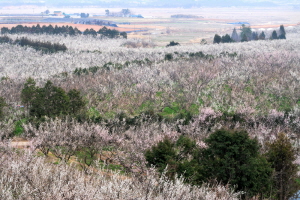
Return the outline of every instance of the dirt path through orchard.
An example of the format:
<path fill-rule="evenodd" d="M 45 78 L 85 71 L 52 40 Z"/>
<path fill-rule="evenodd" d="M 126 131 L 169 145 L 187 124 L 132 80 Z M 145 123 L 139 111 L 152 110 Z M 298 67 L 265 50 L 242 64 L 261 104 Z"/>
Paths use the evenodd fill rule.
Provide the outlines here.
<path fill-rule="evenodd" d="M 20 138 L 15 138 L 10 142 L 9 146 L 13 148 L 17 148 L 26 149 L 31 147 L 32 145 L 32 141 L 30 141 Z"/>

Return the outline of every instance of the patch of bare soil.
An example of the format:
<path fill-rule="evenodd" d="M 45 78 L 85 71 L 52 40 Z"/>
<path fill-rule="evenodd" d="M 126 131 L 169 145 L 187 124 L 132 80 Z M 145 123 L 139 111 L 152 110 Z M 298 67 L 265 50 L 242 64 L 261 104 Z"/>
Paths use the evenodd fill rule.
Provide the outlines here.
<path fill-rule="evenodd" d="M 9 146 L 15 148 L 27 149 L 31 147 L 32 147 L 32 142 L 24 139 L 22 138 L 12 138 L 14 139 L 10 142 Z"/>

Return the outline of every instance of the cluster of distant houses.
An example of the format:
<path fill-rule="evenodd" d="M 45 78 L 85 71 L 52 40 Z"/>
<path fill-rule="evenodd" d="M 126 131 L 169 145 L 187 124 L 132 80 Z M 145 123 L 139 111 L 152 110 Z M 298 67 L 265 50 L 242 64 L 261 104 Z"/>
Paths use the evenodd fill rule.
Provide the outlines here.
<path fill-rule="evenodd" d="M 89 16 L 89 14 L 87 13 L 79 13 L 67 14 L 61 11 L 54 11 L 51 15 L 50 12 L 48 10 L 44 12 L 43 13 L 49 16 L 70 18 L 88 18 Z"/>
<path fill-rule="evenodd" d="M 67 14 L 61 11 L 55 11 L 51 14 L 49 10 L 47 10 L 41 13 L 44 15 L 57 17 L 74 18 L 88 18 L 89 16 L 89 14 L 87 13 L 79 13 Z M 129 9 L 123 9 L 119 12 L 110 12 L 109 10 L 105 10 L 105 16 L 118 17 L 124 17 L 141 18 L 145 18 L 140 14 L 138 14 L 136 15 L 132 13 L 131 12 Z"/>

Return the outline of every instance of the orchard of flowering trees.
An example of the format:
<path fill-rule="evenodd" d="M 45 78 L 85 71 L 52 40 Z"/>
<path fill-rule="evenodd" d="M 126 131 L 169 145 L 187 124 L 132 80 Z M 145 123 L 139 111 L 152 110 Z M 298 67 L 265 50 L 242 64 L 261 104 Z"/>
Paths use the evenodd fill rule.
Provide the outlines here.
<path fill-rule="evenodd" d="M 13 41 L 23 37 L 33 41 L 65 44 L 68 49 L 52 54 L 48 54 L 8 42 L 1 42 L 0 65 L 0 162 L 1 174 L 0 199 L 65 199 L 70 198 L 93 199 L 229 199 L 250 198 L 287 199 L 294 196 L 299 187 L 298 166 L 300 162 L 298 155 L 300 133 L 300 94 L 299 81 L 300 49 L 299 28 L 292 32 L 286 31 L 289 37 L 284 40 L 258 40 L 247 43 L 230 43 L 199 45 L 179 45 L 160 48 L 127 48 L 128 42 L 135 44 L 143 41 L 120 38 L 114 39 L 107 39 L 87 34 L 76 35 L 20 34 L 7 34 L 3 40 Z M 16 150 L 21 145 L 25 148 Z"/>

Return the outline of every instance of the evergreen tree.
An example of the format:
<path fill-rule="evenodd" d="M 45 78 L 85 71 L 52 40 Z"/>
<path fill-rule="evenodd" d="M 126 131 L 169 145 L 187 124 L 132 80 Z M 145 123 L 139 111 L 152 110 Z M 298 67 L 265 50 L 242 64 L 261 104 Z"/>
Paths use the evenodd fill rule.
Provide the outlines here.
<path fill-rule="evenodd" d="M 45 34 L 47 34 L 47 26 L 45 25 L 43 25 L 41 29 L 42 29 L 42 33 Z"/>
<path fill-rule="evenodd" d="M 53 34 L 54 33 L 54 29 L 52 25 L 51 24 L 47 27 L 46 32 L 48 34 Z"/>
<path fill-rule="evenodd" d="M 232 40 L 234 40 L 236 42 L 240 41 L 240 39 L 235 28 L 234 28 L 231 36 Z"/>
<path fill-rule="evenodd" d="M 101 35 L 106 36 L 107 36 L 107 32 L 108 30 L 106 26 L 102 27 L 104 28 L 99 29 L 98 33 Z"/>
<path fill-rule="evenodd" d="M 156 167 L 161 174 L 165 169 L 168 166 L 167 176 L 170 178 L 174 178 L 175 174 L 181 175 L 184 174 L 186 175 L 186 171 L 192 171 L 191 164 L 188 168 L 184 166 L 188 163 L 186 158 L 191 157 L 193 153 L 196 148 L 196 142 L 185 136 L 180 136 L 176 143 L 172 142 L 170 139 L 166 138 L 150 149 L 145 152 L 145 157 L 148 163 L 148 167 L 152 165 Z M 188 174 L 192 174 L 192 172 Z"/>
<path fill-rule="evenodd" d="M 298 169 L 298 165 L 293 162 L 296 160 L 296 151 L 293 147 L 288 137 L 284 133 L 280 133 L 275 141 L 267 143 L 267 153 L 266 155 L 267 159 L 271 164 L 274 169 L 274 184 L 276 196 L 276 199 L 283 200 L 287 200 L 291 198 L 296 192 L 300 190 L 300 184 L 295 181 L 300 177 L 297 175 Z"/>
<path fill-rule="evenodd" d="M 40 118 L 44 116 L 52 117 L 56 117 L 64 115 L 75 115 L 84 108 L 85 103 L 80 95 L 80 92 L 76 90 L 70 90 L 67 94 L 63 89 L 59 87 L 54 86 L 51 81 L 47 81 L 47 82 L 43 88 L 36 87 L 35 82 L 32 78 L 29 78 L 24 85 L 24 87 L 21 93 L 21 98 L 23 103 L 25 104 L 29 111 L 29 116 Z"/>
<path fill-rule="evenodd" d="M 251 139 L 245 131 L 238 131 L 221 129 L 211 134 L 208 138 L 204 140 L 206 147 L 202 148 L 197 147 L 195 141 L 183 136 L 178 139 L 176 143 L 166 139 L 150 149 L 144 154 L 149 165 L 155 165 L 161 173 L 168 164 L 170 172 L 168 176 L 172 178 L 176 174 L 185 178 L 186 182 L 197 185 L 200 185 L 211 180 L 215 180 L 224 184 L 229 184 L 234 187 L 237 191 L 242 191 L 246 192 L 244 196 L 248 198 L 254 196 L 267 197 L 271 194 L 272 180 L 272 171 L 271 164 L 267 162 L 266 158 L 261 155 L 259 150 L 260 148 L 258 141 L 255 139 Z"/>
<path fill-rule="evenodd" d="M 127 39 L 127 33 L 125 32 L 121 32 L 120 35 L 121 36 L 125 39 Z"/>
<path fill-rule="evenodd" d="M 72 115 L 76 115 L 79 111 L 83 109 L 85 105 L 85 103 L 83 99 L 80 94 L 80 91 L 73 89 L 71 90 L 67 93 L 67 94 L 69 98 L 69 107 L 70 105 L 69 109 L 69 113 Z"/>
<path fill-rule="evenodd" d="M 15 28 L 15 32 L 18 33 L 24 33 L 24 27 L 21 25 L 17 25 Z"/>
<path fill-rule="evenodd" d="M 170 140 L 166 138 L 164 140 L 160 142 L 155 146 L 152 147 L 151 150 L 146 151 L 145 156 L 149 166 L 153 165 L 154 166 L 158 168 L 159 172 L 161 172 L 162 173 L 165 169 L 167 165 L 173 165 L 175 164 L 176 156 L 175 144 Z"/>
<path fill-rule="evenodd" d="M 10 30 L 6 27 L 2 27 L 1 30 L 1 34 L 6 34 L 10 33 Z"/>
<path fill-rule="evenodd" d="M 79 35 L 83 33 L 76 27 L 74 29 L 75 35 Z"/>
<path fill-rule="evenodd" d="M 47 82 L 44 87 L 45 88 L 38 88 L 36 96 L 34 100 L 30 109 L 30 115 L 33 116 L 40 118 L 44 116 L 52 117 L 56 117 L 62 115 L 66 115 L 70 113 L 68 112 L 69 106 L 69 98 L 63 89 L 58 87 L 53 86 L 52 82 L 48 81 Z"/>
<path fill-rule="evenodd" d="M 114 29 L 113 30 L 109 29 L 108 32 L 109 33 L 108 36 L 110 38 L 118 38 L 120 33 L 118 33 L 120 32 Z"/>
<path fill-rule="evenodd" d="M 274 30 L 272 33 L 272 35 L 270 39 L 274 39 L 272 40 L 278 39 L 277 34 L 278 33 Z"/>
<path fill-rule="evenodd" d="M 264 31 L 262 31 L 259 36 L 259 40 L 265 40 L 265 35 Z"/>
<path fill-rule="evenodd" d="M 247 36 L 244 34 L 242 36 L 241 42 L 245 42 L 249 41 Z"/>
<path fill-rule="evenodd" d="M 59 28 L 56 24 L 53 31 L 53 34 L 60 34 L 59 29 Z"/>
<path fill-rule="evenodd" d="M 36 83 L 33 78 L 28 78 L 25 83 L 21 93 L 21 99 L 23 104 L 28 108 L 30 107 L 36 96 L 37 90 Z"/>
<path fill-rule="evenodd" d="M 90 30 L 87 28 L 83 33 L 83 35 L 89 35 L 90 34 Z"/>
<path fill-rule="evenodd" d="M 229 43 L 233 42 L 233 41 L 229 35 L 227 33 L 224 37 L 223 35 L 221 41 L 223 43 Z"/>
<path fill-rule="evenodd" d="M 69 35 L 75 35 L 76 34 L 75 31 L 71 25 L 68 29 L 70 29 L 68 31 Z"/>
<path fill-rule="evenodd" d="M 251 40 L 258 40 L 259 39 L 258 34 L 257 32 L 252 32 L 252 35 Z"/>
<path fill-rule="evenodd" d="M 213 42 L 215 45 L 215 43 L 219 44 L 222 40 L 221 36 L 220 36 L 217 34 L 215 34 Z"/>
<path fill-rule="evenodd" d="M 241 37 L 243 41 L 250 41 L 251 39 L 252 34 L 251 27 L 249 26 L 247 27 L 244 23 L 240 29 L 241 31 Z"/>
<path fill-rule="evenodd" d="M 278 39 L 286 39 L 286 34 L 285 29 L 283 25 L 280 25 L 280 27 Z"/>
<path fill-rule="evenodd" d="M 17 33 L 17 29 L 14 27 L 12 27 L 9 33 L 12 34 L 16 34 Z"/>
<path fill-rule="evenodd" d="M 205 144 L 209 147 L 198 150 L 194 157 L 194 164 L 198 174 L 196 177 L 195 181 L 199 183 L 205 182 L 214 179 L 225 184 L 229 182 L 232 186 L 236 186 L 237 191 L 246 191 L 246 196 L 251 197 L 257 195 L 269 195 L 272 183 L 271 181 L 272 169 L 270 165 L 267 161 L 259 152 L 260 147 L 258 141 L 255 139 L 251 139 L 245 131 L 237 131 L 221 129 L 211 134 L 205 141 Z"/>
<path fill-rule="evenodd" d="M 89 30 L 89 34 L 93 36 L 97 36 L 97 32 L 93 29 L 92 28 Z"/>

